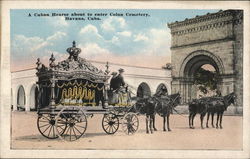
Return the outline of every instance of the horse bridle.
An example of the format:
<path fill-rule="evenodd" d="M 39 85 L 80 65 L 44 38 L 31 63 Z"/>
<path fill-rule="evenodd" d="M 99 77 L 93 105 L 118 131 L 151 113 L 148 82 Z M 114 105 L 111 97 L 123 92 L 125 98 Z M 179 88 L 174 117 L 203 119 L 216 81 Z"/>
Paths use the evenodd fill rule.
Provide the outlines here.
<path fill-rule="evenodd" d="M 229 103 L 229 102 L 232 98 L 236 98 L 235 97 L 234 93 L 230 93 L 232 94 L 229 94 L 228 98 L 226 99 L 227 101 L 225 102 Z"/>

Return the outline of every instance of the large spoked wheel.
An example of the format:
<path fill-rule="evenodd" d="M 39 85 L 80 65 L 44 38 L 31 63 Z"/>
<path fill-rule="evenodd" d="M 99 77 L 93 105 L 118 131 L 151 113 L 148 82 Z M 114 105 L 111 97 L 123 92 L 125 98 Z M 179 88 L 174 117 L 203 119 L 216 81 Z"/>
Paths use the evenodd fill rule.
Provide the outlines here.
<path fill-rule="evenodd" d="M 83 111 L 79 109 L 72 108 L 68 107 L 70 108 L 65 108 L 60 111 L 56 117 L 56 129 L 60 138 L 66 141 L 74 141 L 80 138 L 85 132 L 87 128 L 87 118 Z M 63 134 L 58 133 L 62 130 L 62 126 L 66 124 L 66 128 Z"/>
<path fill-rule="evenodd" d="M 113 134 L 118 130 L 119 126 L 119 121 L 118 117 L 114 114 L 112 113 L 108 113 L 110 114 L 106 114 L 103 116 L 102 123 L 102 127 L 104 131 L 108 134 Z"/>
<path fill-rule="evenodd" d="M 49 139 L 53 139 L 58 138 L 58 137 L 55 126 L 56 121 L 55 120 L 55 115 L 45 114 L 40 114 L 38 117 L 37 122 L 37 126 L 40 133 L 45 137 Z M 66 128 L 66 125 L 62 126 L 60 131 L 58 132 L 61 134 L 63 134 Z"/>
<path fill-rule="evenodd" d="M 128 113 L 123 117 L 122 124 L 122 129 L 124 132 L 124 133 L 128 135 L 132 135 L 138 130 L 139 126 L 139 120 L 136 114 L 134 113 Z"/>

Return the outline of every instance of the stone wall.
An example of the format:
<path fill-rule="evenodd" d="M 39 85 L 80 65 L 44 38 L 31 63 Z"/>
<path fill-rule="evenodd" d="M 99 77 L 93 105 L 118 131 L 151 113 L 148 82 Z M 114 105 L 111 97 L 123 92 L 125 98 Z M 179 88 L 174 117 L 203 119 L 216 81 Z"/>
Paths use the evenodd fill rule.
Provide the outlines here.
<path fill-rule="evenodd" d="M 229 10 L 227 11 L 221 11 L 217 13 L 209 14 L 208 14 L 204 16 L 198 16 L 195 18 L 191 19 L 187 19 L 181 22 L 172 23 L 168 25 L 171 30 L 172 38 L 172 48 L 175 47 L 192 44 L 206 42 L 210 41 L 223 39 L 228 38 L 232 38 L 233 36 L 233 21 L 234 17 L 231 11 Z"/>
<path fill-rule="evenodd" d="M 234 45 L 234 65 L 235 75 L 236 75 L 234 88 L 236 92 L 237 96 L 237 102 L 239 107 L 237 109 L 237 113 L 242 113 L 243 99 L 243 11 L 239 11 L 241 12 L 236 12 L 234 15 L 235 22 L 234 25 L 234 34 L 235 38 Z"/>

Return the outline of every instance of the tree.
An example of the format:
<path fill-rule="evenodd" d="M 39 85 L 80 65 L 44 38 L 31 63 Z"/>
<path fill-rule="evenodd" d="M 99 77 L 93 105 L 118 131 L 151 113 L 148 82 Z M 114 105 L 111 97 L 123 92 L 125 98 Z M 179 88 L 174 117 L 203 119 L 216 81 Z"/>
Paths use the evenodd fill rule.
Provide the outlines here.
<path fill-rule="evenodd" d="M 218 85 L 218 73 L 216 72 L 211 71 L 203 69 L 204 68 L 199 68 L 194 75 L 194 83 L 195 85 L 199 85 L 199 90 L 205 94 L 209 93 L 208 92 L 208 89 L 212 90 L 216 90 Z"/>

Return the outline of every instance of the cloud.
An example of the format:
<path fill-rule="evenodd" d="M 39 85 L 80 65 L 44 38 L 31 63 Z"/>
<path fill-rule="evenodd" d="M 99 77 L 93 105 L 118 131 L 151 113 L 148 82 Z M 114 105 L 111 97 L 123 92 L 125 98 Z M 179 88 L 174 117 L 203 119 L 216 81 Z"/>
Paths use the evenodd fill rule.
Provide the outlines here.
<path fill-rule="evenodd" d="M 121 46 L 118 48 L 123 49 L 123 47 L 121 47 L 122 45 L 127 47 L 126 44 L 128 44 L 129 40 L 130 41 L 132 40 L 130 39 L 132 35 L 133 34 L 129 31 L 120 31 L 122 32 L 117 32 L 112 38 L 110 41 L 107 42 L 112 42 L 108 45 L 110 45 L 110 48 L 114 48 L 116 46 Z"/>
<path fill-rule="evenodd" d="M 152 28 L 147 31 L 147 35 L 145 36 L 147 40 L 145 44 L 145 49 L 144 49 L 140 52 L 145 55 L 165 56 L 170 56 L 171 37 L 170 30 L 168 29 L 160 29 Z"/>
<path fill-rule="evenodd" d="M 21 54 L 22 51 L 27 51 L 31 52 L 35 50 L 35 48 L 42 48 L 40 47 L 47 45 L 43 42 L 45 41 L 41 38 L 36 36 L 34 37 L 27 37 L 23 35 L 16 35 L 15 37 L 14 35 L 14 40 L 12 44 L 12 48 L 15 50 L 19 50 Z"/>
<path fill-rule="evenodd" d="M 14 36 L 13 45 L 14 49 L 13 47 L 14 51 L 16 49 L 21 51 L 19 52 L 23 52 L 20 50 L 25 50 L 29 52 L 27 53 L 31 53 L 38 50 L 46 47 L 47 46 L 51 46 L 55 44 L 53 42 L 58 40 L 61 39 L 67 35 L 66 33 L 58 31 L 54 34 L 50 36 L 45 39 L 41 38 L 37 36 L 31 37 L 27 37 L 23 35 L 18 35 Z"/>
<path fill-rule="evenodd" d="M 48 60 L 52 52 L 56 53 L 56 51 L 54 51 L 54 46 L 58 46 L 57 45 L 56 43 L 60 43 L 60 41 L 68 35 L 64 32 L 62 32 L 58 31 L 52 35 L 45 38 L 42 38 L 37 36 L 29 37 L 22 35 L 15 35 L 12 41 L 11 54 L 12 54 L 11 59 L 12 63 L 13 63 L 19 67 L 19 69 L 26 66 L 34 66 L 37 58 L 42 57 L 41 59 Z M 14 69 L 17 66 L 12 65 Z"/>
<path fill-rule="evenodd" d="M 117 32 L 117 35 L 128 37 L 131 37 L 132 33 L 129 31 L 123 31 L 121 32 Z"/>
<path fill-rule="evenodd" d="M 170 30 L 163 28 L 165 29 L 159 28 L 149 28 L 139 32 L 136 33 L 138 34 L 133 35 L 131 31 L 125 30 L 118 32 L 112 37 L 110 41 L 112 42 L 107 44 L 107 48 L 116 54 L 128 56 L 131 56 L 136 54 L 142 56 L 169 56 L 170 54 L 171 38 Z"/>
<path fill-rule="evenodd" d="M 85 26 L 80 29 L 79 35 L 79 39 L 80 43 L 84 43 L 93 42 L 93 41 L 102 43 L 106 41 L 105 40 L 102 36 L 101 34 L 100 36 L 98 29 L 93 25 L 89 24 Z"/>
<path fill-rule="evenodd" d="M 112 43 L 116 43 L 119 42 L 119 38 L 117 36 L 113 36 L 111 40 Z"/>
<path fill-rule="evenodd" d="M 61 39 L 67 35 L 65 32 L 57 31 L 59 32 L 57 32 L 51 36 L 47 37 L 46 41 L 55 41 L 59 39 Z"/>
<path fill-rule="evenodd" d="M 56 43 L 57 41 L 57 40 L 61 39 L 67 35 L 66 33 L 58 31 L 59 32 L 57 32 L 54 34 L 46 38 L 47 39 L 42 39 L 41 43 L 38 44 L 31 48 L 31 52 L 32 52 L 45 47 L 48 46 L 53 46 L 55 41 Z"/>
<path fill-rule="evenodd" d="M 53 50 L 47 50 L 47 48 L 44 52 L 44 56 L 43 56 L 40 58 L 41 62 L 47 66 L 49 65 L 49 60 L 51 56 L 52 52 L 55 58 L 55 61 L 56 63 L 64 60 L 68 58 L 69 55 L 65 53 L 61 53 Z"/>
<path fill-rule="evenodd" d="M 88 24 L 88 25 L 80 29 L 80 34 L 84 34 L 89 33 L 98 34 L 99 36 L 98 30 L 94 25 Z"/>
<path fill-rule="evenodd" d="M 122 29 L 120 28 L 125 28 L 126 24 L 126 22 L 124 18 L 118 17 L 110 17 L 106 19 L 105 19 L 101 25 L 101 28 L 107 31 L 115 31 L 117 28 Z"/>
<path fill-rule="evenodd" d="M 158 54 L 162 55 L 166 55 L 166 54 L 170 55 L 171 38 L 170 30 L 168 29 L 151 29 L 151 31 L 150 31 L 152 36 L 150 41 L 152 42 L 152 48 L 158 51 Z"/>
<path fill-rule="evenodd" d="M 140 33 L 136 35 L 134 35 L 134 40 L 135 42 L 140 41 L 147 41 L 150 39 L 144 34 Z"/>
<path fill-rule="evenodd" d="M 82 52 L 80 55 L 80 56 L 85 57 L 91 59 L 96 59 L 97 57 L 101 57 L 101 58 L 106 56 L 110 56 L 111 54 L 111 52 L 109 50 L 102 48 L 96 43 L 86 43 L 85 45 L 81 45 L 81 44 L 77 47 L 81 48 Z"/>

